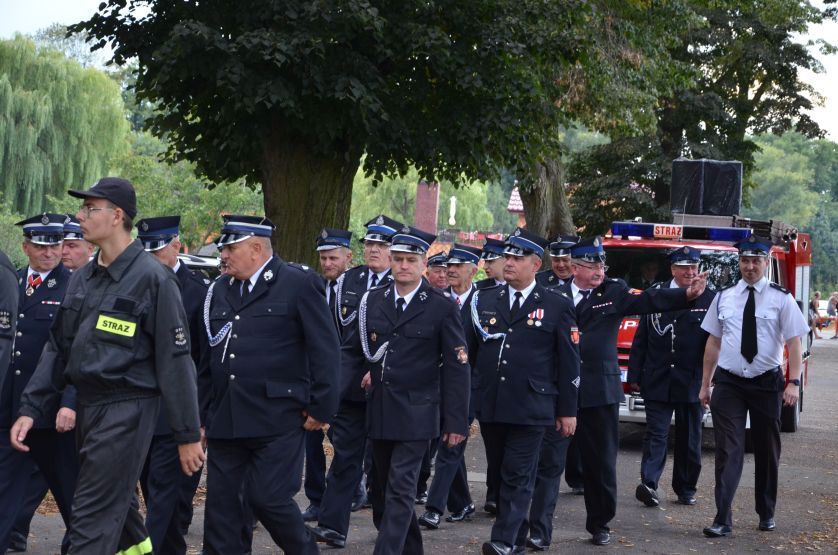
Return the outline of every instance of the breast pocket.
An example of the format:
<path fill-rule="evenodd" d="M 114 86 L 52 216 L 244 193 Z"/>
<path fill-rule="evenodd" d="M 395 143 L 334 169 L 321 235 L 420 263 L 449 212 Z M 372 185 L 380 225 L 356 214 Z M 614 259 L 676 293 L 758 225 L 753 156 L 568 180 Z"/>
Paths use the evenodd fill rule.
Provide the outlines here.
<path fill-rule="evenodd" d="M 413 339 L 431 339 L 433 336 L 433 327 L 429 326 L 419 325 L 411 325 L 409 324 L 404 326 L 404 336 Z"/>
<path fill-rule="evenodd" d="M 253 318 L 252 322 L 251 331 L 253 337 L 276 337 L 276 328 L 281 325 L 281 319 L 287 318 L 289 311 L 288 304 L 283 302 L 258 304 L 247 309 L 249 317 Z"/>
<path fill-rule="evenodd" d="M 130 350 L 135 350 L 145 308 L 143 304 L 137 303 L 134 299 L 113 295 L 109 295 L 104 298 L 96 317 L 93 337 L 94 341 L 100 342 Z"/>
<path fill-rule="evenodd" d="M 53 320 L 59 309 L 59 305 L 47 305 L 43 304 L 37 308 L 34 316 L 36 320 Z"/>

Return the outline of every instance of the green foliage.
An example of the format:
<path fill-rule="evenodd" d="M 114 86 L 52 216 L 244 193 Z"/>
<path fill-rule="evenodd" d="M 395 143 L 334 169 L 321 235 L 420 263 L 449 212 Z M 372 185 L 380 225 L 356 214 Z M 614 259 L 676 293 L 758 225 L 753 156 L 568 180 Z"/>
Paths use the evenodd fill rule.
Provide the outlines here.
<path fill-rule="evenodd" d="M 18 35 L 14 40 L 0 41 L 0 189 L 5 203 L 20 213 L 30 214 L 43 210 L 46 194 L 55 194 L 68 188 L 88 185 L 106 173 L 109 160 L 124 149 L 126 126 L 119 92 L 115 84 L 100 71 L 90 68 L 82 68 L 77 62 L 66 59 L 61 52 L 49 48 L 37 49 L 33 42 Z"/>
<path fill-rule="evenodd" d="M 181 215 L 181 241 L 191 251 L 197 250 L 218 234 L 221 226 L 221 215 L 226 213 L 239 214 L 262 214 L 262 197 L 260 191 L 251 189 L 241 182 L 215 184 L 196 176 L 194 165 L 183 161 L 172 165 L 159 160 L 165 148 L 162 142 L 146 133 L 134 135 L 130 151 L 113 162 L 118 174 L 130 180 L 134 185 L 137 193 L 138 211 L 137 219 L 167 215 Z M 49 197 L 52 208 L 57 211 L 75 213 L 78 209 L 79 201 L 67 195 Z"/>
<path fill-rule="evenodd" d="M 14 224 L 25 218 L 21 215 L 8 210 L 8 206 L 0 196 L 0 248 L 9 258 L 15 267 L 20 267 L 27 263 L 27 259 L 21 248 L 22 238 L 22 229 Z"/>

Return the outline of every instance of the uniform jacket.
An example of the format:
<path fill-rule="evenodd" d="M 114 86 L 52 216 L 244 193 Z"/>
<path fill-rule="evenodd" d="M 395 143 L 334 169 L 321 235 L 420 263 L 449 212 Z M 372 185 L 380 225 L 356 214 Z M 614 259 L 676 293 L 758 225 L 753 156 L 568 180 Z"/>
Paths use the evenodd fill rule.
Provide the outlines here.
<path fill-rule="evenodd" d="M 562 293 L 536 284 L 514 317 L 510 316 L 509 288 L 505 285 L 479 291 L 477 295 L 477 322 L 469 315 L 468 333 L 472 335 L 477 345 L 477 366 L 479 378 L 479 415 L 481 422 L 488 422 L 545 426 L 554 425 L 557 416 L 576 416 L 578 391 L 579 356 L 574 333 L 575 322 L 572 302 Z M 484 339 L 476 326 L 489 334 L 507 334 L 502 338 Z"/>
<path fill-rule="evenodd" d="M 339 327 L 339 337 L 345 338 L 349 330 L 357 324 L 357 312 L 360 301 L 367 289 L 369 270 L 368 266 L 362 265 L 350 269 L 344 272 L 340 295 L 336 303 L 336 309 L 338 313 L 336 317 Z M 340 399 L 355 402 L 365 402 L 366 396 L 360 384 L 365 372 L 361 367 L 351 368 L 355 373 L 347 372 L 348 367 L 342 364 L 340 379 Z M 382 279 L 380 286 L 393 281 L 389 269 L 387 273 Z M 341 321 L 351 320 L 346 326 L 342 325 Z"/>
<path fill-rule="evenodd" d="M 428 440 L 438 437 L 441 431 L 467 435 L 470 379 L 467 348 L 461 320 L 455 303 L 441 291 L 431 287 L 425 279 L 401 316 L 397 316 L 395 301 L 395 285 L 391 283 L 371 290 L 367 299 L 366 332 L 370 353 L 374 354 L 387 342 L 386 356 L 376 363 L 369 362 L 362 349 L 360 323 L 352 329 L 343 342 L 341 363 L 344 371 L 354 374 L 370 372 L 372 384 L 367 393 L 367 433 L 373 439 L 409 441 Z"/>
<path fill-rule="evenodd" d="M 475 288 L 479 290 L 496 287 L 498 285 L 497 281 L 493 278 L 485 278 L 476 282 L 475 283 Z"/>
<path fill-rule="evenodd" d="M 182 299 L 187 317 L 189 330 L 191 355 L 196 367 L 199 367 L 201 354 L 208 349 L 206 334 L 203 328 L 203 305 L 210 280 L 197 273 L 182 263 L 175 274 L 179 283 Z M 155 435 L 171 434 L 165 409 L 160 411 Z"/>
<path fill-rule="evenodd" d="M 0 399 L 0 428 L 9 428 L 17 418 L 22 393 L 32 376 L 45 345 L 48 341 L 51 325 L 58 312 L 72 273 L 59 263 L 49 274 L 46 280 L 29 296 L 25 295 L 27 276 L 27 267 L 17 271 L 18 295 L 18 317 L 14 351 Z M 54 428 L 57 407 L 35 422 L 35 428 Z M 63 391 L 61 406 L 75 409 L 75 390 L 71 387 Z"/>
<path fill-rule="evenodd" d="M 617 358 L 617 335 L 623 316 L 628 315 L 684 309 L 690 306 L 686 298 L 686 291 L 682 289 L 652 289 L 644 291 L 629 288 L 622 279 L 606 278 L 601 285 L 593 290 L 587 300 L 580 301 L 576 307 L 576 318 L 580 334 L 581 372 L 580 397 L 580 407 L 585 408 L 617 403 L 624 399 L 620 371 Z M 571 282 L 556 288 L 572 299 Z"/>
<path fill-rule="evenodd" d="M 304 411 L 320 422 L 329 422 L 337 409 L 338 397 L 337 383 L 339 359 L 338 338 L 328 310 L 322 277 L 305 267 L 287 263 L 275 256 L 267 264 L 247 298 L 242 302 L 239 282 L 228 276 L 218 279 L 213 286 L 209 317 L 210 336 L 216 336 L 225 325 L 232 324 L 226 337 L 212 348 L 200 371 L 201 403 L 209 439 L 229 439 L 271 436 L 301 427 L 305 420 Z"/>
<path fill-rule="evenodd" d="M 555 287 L 563 284 L 565 282 L 560 277 L 553 272 L 552 268 L 536 273 L 536 281 L 541 285 L 548 288 L 551 287 Z"/>
<path fill-rule="evenodd" d="M 464 304 L 459 309 L 460 315 L 464 330 L 471 374 L 471 390 L 468 415 L 469 421 L 473 420 L 476 416 L 478 408 L 477 406 L 479 381 L 476 364 L 477 344 L 476 335 L 466 332 L 471 321 L 470 316 L 470 308 L 472 299 L 477 289 L 474 284 Z M 455 294 L 450 286 L 444 291 L 456 305 L 456 292 Z"/>
<path fill-rule="evenodd" d="M 11 263 L 6 255 L 0 250 L 0 392 L 5 392 L 5 382 L 11 379 L 8 375 L 10 368 L 16 331 L 18 308 L 18 300 L 19 292 L 17 275 Z M 6 411 L 10 409 L 10 405 L 6 405 L 5 394 L 0 399 L 0 428 L 6 427 Z"/>
<path fill-rule="evenodd" d="M 649 314 L 641 318 L 631 348 L 628 369 L 628 382 L 640 384 L 642 397 L 647 400 L 666 402 L 697 402 L 702 379 L 704 349 L 708 334 L 700 328 L 707 310 L 716 293 L 706 288 L 700 297 L 693 301 L 691 308 L 672 312 Z M 655 288 L 670 288 L 670 281 L 655 285 Z"/>
<path fill-rule="evenodd" d="M 140 241 L 133 241 L 107 268 L 98 264 L 98 253 L 92 262 L 73 272 L 63 301 L 38 366 L 22 397 L 20 413 L 38 419 L 53 410 L 66 383 L 76 386 L 79 404 L 98 405 L 124 400 L 162 396 L 176 443 L 191 443 L 200 439 L 197 402 L 195 367 L 190 354 L 188 325 L 176 277 L 143 249 Z"/>

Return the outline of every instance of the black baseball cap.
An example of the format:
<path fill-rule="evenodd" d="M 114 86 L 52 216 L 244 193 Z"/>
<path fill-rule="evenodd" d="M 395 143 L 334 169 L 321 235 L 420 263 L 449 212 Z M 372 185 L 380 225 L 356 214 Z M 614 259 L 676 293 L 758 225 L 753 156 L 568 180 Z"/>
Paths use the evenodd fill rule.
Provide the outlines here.
<path fill-rule="evenodd" d="M 109 201 L 121 209 L 132 219 L 136 216 L 137 212 L 136 203 L 136 195 L 133 185 L 127 179 L 115 177 L 105 177 L 100 179 L 87 191 L 72 190 L 68 190 L 68 194 L 74 197 L 83 199 L 88 198 L 101 198 Z"/>

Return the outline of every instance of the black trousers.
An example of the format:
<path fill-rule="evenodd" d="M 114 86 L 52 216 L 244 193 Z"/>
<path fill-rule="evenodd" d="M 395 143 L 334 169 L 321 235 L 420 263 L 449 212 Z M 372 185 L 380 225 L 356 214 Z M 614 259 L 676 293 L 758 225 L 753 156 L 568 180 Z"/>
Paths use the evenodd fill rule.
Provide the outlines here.
<path fill-rule="evenodd" d="M 70 524 L 70 553 L 82 555 L 112 555 L 116 552 L 134 549 L 133 553 L 145 555 L 151 552 L 151 543 L 144 525 L 144 519 L 139 509 L 136 487 L 157 422 L 160 401 L 154 397 L 114 402 L 103 405 L 90 406 L 80 405 L 77 412 L 77 440 L 79 447 L 79 471 Z"/>
<path fill-rule="evenodd" d="M 0 430 L 0 553 L 4 553 L 8 548 L 13 528 L 24 510 L 26 500 L 31 506 L 31 498 L 42 490 L 39 483 L 32 484 L 39 491 L 33 492 L 30 486 L 34 466 L 38 468 L 45 482 L 53 494 L 65 524 L 68 528 L 71 521 L 71 510 L 78 470 L 74 433 L 59 433 L 53 429 L 31 429 L 25 443 L 31 448 L 28 453 L 19 452 L 12 447 L 10 441 L 10 430 Z M 66 552 L 68 547 L 66 534 L 62 546 L 62 552 Z"/>
<path fill-rule="evenodd" d="M 322 430 L 306 431 L 305 448 L 305 468 L 304 491 L 307 498 L 312 505 L 319 507 L 323 496 L 326 485 L 326 459 L 323 447 L 323 442 L 325 435 Z"/>
<path fill-rule="evenodd" d="M 424 455 L 422 461 L 417 482 L 416 497 L 428 493 L 428 486 L 427 482 L 431 475 L 431 469 L 434 463 L 439 443 L 439 437 L 428 441 L 428 446 Z"/>
<path fill-rule="evenodd" d="M 33 470 L 30 476 L 23 502 L 19 511 L 12 530 L 12 538 L 17 538 L 26 540 L 28 537 L 32 518 L 49 490 L 46 480 L 37 465 L 33 465 Z"/>
<path fill-rule="evenodd" d="M 428 449 L 429 440 L 409 441 L 395 441 L 372 439 L 372 454 L 374 462 L 376 486 L 371 489 L 374 524 L 378 530 L 378 535 L 373 553 L 379 555 L 419 555 L 424 552 L 421 534 L 415 514 L 414 504 L 419 472 L 423 457 Z"/>
<path fill-rule="evenodd" d="M 584 469 L 583 480 L 585 490 L 584 495 L 586 510 L 586 529 L 592 534 L 601 531 L 610 531 L 608 524 L 616 514 L 616 466 L 619 438 L 618 422 L 619 412 L 619 403 L 580 409 L 576 434 Z"/>
<path fill-rule="evenodd" d="M 548 544 L 551 542 L 553 526 L 552 522 L 560 488 L 561 476 L 565 469 L 567 453 L 573 436 L 566 437 L 556 430 L 554 425 L 546 428 L 539 456 L 535 482 L 528 518 L 522 525 L 522 529 L 519 533 L 519 537 L 530 537 L 542 539 Z"/>
<path fill-rule="evenodd" d="M 464 458 L 468 438 L 452 448 L 448 447 L 446 442 L 439 438 L 434 467 L 434 476 L 428 491 L 427 509 L 443 514 L 446 506 L 449 512 L 457 512 L 462 510 L 472 502 L 468 484 L 467 471 Z"/>
<path fill-rule="evenodd" d="M 502 542 L 510 546 L 516 545 L 523 546 L 526 538 L 520 535 L 524 529 L 523 524 L 528 512 L 533 492 L 540 449 L 545 430 L 545 426 L 532 426 L 497 423 L 482 423 L 483 435 L 486 446 L 487 455 L 499 469 L 500 479 L 497 516 L 491 532 L 491 540 Z"/>
<path fill-rule="evenodd" d="M 194 513 L 193 506 L 193 500 L 201 479 L 201 472 L 196 472 L 190 477 L 184 475 L 185 480 L 181 481 L 181 487 L 178 499 L 178 504 L 175 513 L 179 518 L 178 525 L 181 535 L 186 536 L 191 525 Z"/>
<path fill-rule="evenodd" d="M 485 502 L 487 503 L 491 502 L 498 503 L 498 499 L 500 487 L 500 472 L 499 468 L 495 466 L 496 461 L 493 460 L 489 455 L 488 449 L 486 446 L 486 437 L 483 426 L 482 420 L 480 423 L 480 432 L 483 440 L 487 466 L 486 473 L 486 493 Z"/>
<path fill-rule="evenodd" d="M 241 498 L 242 486 L 247 484 L 247 501 L 257 519 L 263 524 L 275 543 L 287 553 L 302 554 L 319 553 L 316 542 L 303 522 L 299 508 L 293 498 L 300 489 L 302 478 L 305 430 L 300 427 L 274 436 L 255 438 L 229 439 L 209 439 L 207 477 L 207 493 L 204 529 L 204 552 L 208 555 L 238 555 L 246 552 L 242 540 L 242 529 L 246 524 Z"/>
<path fill-rule="evenodd" d="M 780 424 L 784 378 L 783 374 L 777 371 L 754 378 L 741 378 L 719 368 L 714 377 L 714 387 L 710 404 L 713 420 L 715 440 L 715 498 L 717 511 L 714 522 L 732 526 L 731 504 L 740 480 L 743 466 L 746 419 L 750 412 L 750 426 L 754 448 L 755 480 L 755 499 L 756 511 L 761 519 L 773 518 L 777 498 L 779 460 L 781 451 Z"/>
<path fill-rule="evenodd" d="M 361 478 L 366 443 L 365 418 L 365 403 L 343 401 L 328 431 L 329 437 L 334 449 L 334 455 L 326 480 L 326 487 L 321 501 L 318 524 L 339 532 L 345 536 L 348 534 L 352 501 L 357 492 L 357 488 Z"/>
<path fill-rule="evenodd" d="M 650 488 L 657 490 L 665 465 L 667 454 L 667 443 L 672 415 L 675 414 L 675 439 L 672 486 L 677 496 L 694 496 L 701 469 L 701 441 L 702 437 L 701 422 L 703 412 L 700 403 L 674 403 L 645 400 L 646 423 L 641 464 L 641 481 Z"/>
<path fill-rule="evenodd" d="M 194 476 L 190 477 L 182 473 L 177 445 L 170 435 L 154 435 L 140 478 L 140 483 L 146 505 L 146 518 L 145 525 L 152 542 L 155 555 L 184 555 L 187 548 L 181 524 L 184 518 L 179 512 L 183 507 L 184 490 L 194 484 Z M 200 477 L 200 471 L 196 473 Z"/>
<path fill-rule="evenodd" d="M 565 481 L 568 486 L 572 488 L 577 488 L 584 487 L 584 479 L 581 454 L 578 441 L 574 435 L 568 447 L 565 462 Z"/>

